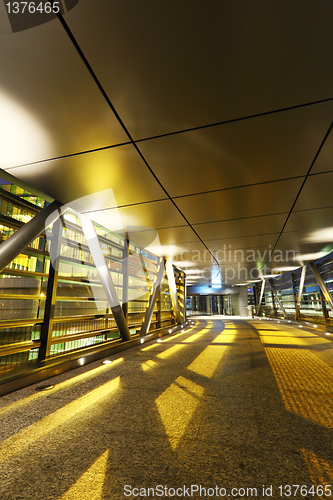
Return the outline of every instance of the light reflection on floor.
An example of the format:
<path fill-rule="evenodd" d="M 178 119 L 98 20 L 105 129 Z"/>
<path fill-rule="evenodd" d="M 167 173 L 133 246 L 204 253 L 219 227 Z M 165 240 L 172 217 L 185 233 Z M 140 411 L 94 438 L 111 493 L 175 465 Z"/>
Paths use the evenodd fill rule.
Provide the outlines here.
<path fill-rule="evenodd" d="M 0 444 L 0 462 L 7 459 L 13 455 L 18 453 L 23 449 L 74 417 L 84 410 L 98 403 L 99 401 L 108 396 L 118 388 L 120 383 L 120 377 L 117 377 L 84 395 L 52 413 L 8 438 Z"/>
<path fill-rule="evenodd" d="M 179 442 L 184 434 L 186 429 L 199 402 L 199 398 L 203 395 L 204 389 L 197 384 L 185 378 L 180 376 L 156 399 L 156 405 L 162 420 L 168 438 L 172 449 L 176 449 Z"/>
<path fill-rule="evenodd" d="M 94 463 L 74 484 L 59 500 L 103 500 L 104 496 L 103 492 L 108 461 L 109 450 L 102 454 Z"/>
<path fill-rule="evenodd" d="M 148 401 L 142 400 L 147 409 L 151 412 L 149 417 L 155 425 L 161 440 L 177 460 L 182 453 L 186 455 L 188 443 L 198 423 L 202 424 L 201 416 L 214 420 L 215 415 L 230 426 L 230 434 L 236 433 L 232 428 L 234 415 L 229 421 L 228 413 L 233 387 L 241 393 L 244 389 L 237 387 L 238 381 L 243 385 L 246 372 L 237 372 L 237 377 L 233 377 L 232 369 L 249 367 L 252 352 L 258 352 L 257 346 L 253 351 L 242 351 L 241 345 L 255 343 L 265 355 L 265 364 L 270 366 L 276 383 L 277 407 L 283 406 L 287 411 L 326 430 L 333 428 L 332 394 L 333 380 L 333 371 L 311 347 L 331 346 L 330 341 L 307 332 L 292 328 L 264 326 L 264 322 L 257 322 L 259 336 L 250 326 L 253 322 L 231 322 L 226 323 L 201 321 L 194 326 L 196 333 L 190 334 L 190 329 L 161 341 L 136 350 L 140 353 L 147 351 L 147 359 L 136 364 L 140 372 L 135 371 L 135 392 L 141 384 L 156 382 L 156 389 L 153 395 L 147 391 Z M 119 376 L 73 401 L 2 442 L 0 446 L 0 462 L 5 463 L 14 455 L 20 456 L 27 451 L 29 446 L 40 439 L 40 448 L 48 441 L 41 438 L 69 421 L 75 428 L 85 410 L 90 411 L 108 396 L 122 392 Z M 68 490 L 57 500 L 103 500 L 107 476 L 117 464 L 110 462 L 112 448 L 103 442 L 103 448 L 99 448 L 81 471 L 70 480 Z M 333 482 L 333 468 L 327 457 L 312 449 L 305 442 L 298 446 L 297 451 L 313 483 L 317 485 Z M 205 415 L 207 398 L 217 397 L 213 389 L 223 382 L 224 373 L 228 373 L 231 391 L 218 409 L 223 414 Z M 103 373 L 115 365 L 111 364 L 97 368 L 56 385 L 57 391 L 74 386 Z M 39 393 L 5 407 L 1 412 L 19 410 L 21 405 L 44 398 L 46 393 Z M 130 371 L 137 369 L 129 364 L 127 373 L 125 362 L 121 372 L 130 386 Z M 163 342 L 174 340 L 174 346 Z M 112 440 L 117 436 L 117 431 L 113 431 Z M 163 343 L 166 350 L 160 352 Z M 223 371 L 226 364 L 229 371 Z M 225 430 L 227 440 L 229 431 Z M 252 330 L 252 338 L 248 333 Z M 163 375 L 168 381 L 164 382 Z"/>

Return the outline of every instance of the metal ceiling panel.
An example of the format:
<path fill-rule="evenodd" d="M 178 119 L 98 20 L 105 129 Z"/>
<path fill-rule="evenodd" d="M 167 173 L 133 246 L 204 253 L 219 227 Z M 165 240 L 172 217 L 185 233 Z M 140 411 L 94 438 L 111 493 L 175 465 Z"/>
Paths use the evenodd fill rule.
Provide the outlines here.
<path fill-rule="evenodd" d="M 2 133 L 0 168 L 41 160 L 57 156 L 75 153 L 79 151 L 124 142 L 127 138 L 76 52 L 72 44 L 57 19 L 44 25 L 14 34 L 11 32 L 3 1 L 0 5 L 0 100 L 1 106 L 0 125 Z M 44 191 L 48 192 L 49 182 L 44 182 Z M 40 142 L 48 143 L 48 147 L 41 147 Z M 18 175 L 18 171 L 12 173 Z"/>
<path fill-rule="evenodd" d="M 272 0 L 268 3 L 262 0 L 238 3 L 231 0 L 220 2 L 209 0 L 203 5 L 189 0 L 161 2 L 150 0 L 144 2 L 115 0 L 111 2 L 96 0 L 92 2 L 83 1 L 67 15 L 66 19 L 73 33 L 134 137 L 139 138 L 193 126 L 330 97 L 333 85 L 333 71 L 329 62 L 333 47 L 331 31 L 332 4 L 326 0 L 315 2 L 284 2 Z"/>
<path fill-rule="evenodd" d="M 118 209 L 120 216 L 124 222 L 125 225 L 134 226 L 147 226 L 156 229 L 166 225 L 173 226 L 182 225 L 185 221 L 170 201 L 162 201 L 154 204 L 146 204 L 121 208 Z M 196 239 L 195 235 L 193 233 L 193 239 Z"/>
<path fill-rule="evenodd" d="M 301 179 L 292 180 L 263 185 L 201 195 L 181 198 L 176 199 L 177 204 L 191 223 L 206 222 L 222 219 L 228 219 L 259 215 L 278 213 L 289 211 L 296 195 L 301 184 Z"/>
<path fill-rule="evenodd" d="M 317 208 L 330 206 L 332 202 L 333 172 L 325 174 L 312 176 L 308 178 L 298 200 L 295 206 L 295 210 L 301 210 Z"/>
<path fill-rule="evenodd" d="M 174 196 L 221 188 L 226 188 L 305 175 L 332 120 L 333 112 L 333 103 L 323 106 L 311 107 L 220 126 L 140 143 L 139 147 L 170 194 Z"/>
<path fill-rule="evenodd" d="M 290 217 L 285 229 L 285 232 L 292 231 L 303 230 L 311 232 L 325 228 L 333 226 L 333 205 L 329 208 L 324 208 L 304 211 L 298 212 L 293 212 Z"/>
<path fill-rule="evenodd" d="M 61 202 L 66 203 L 86 195 L 109 188 L 112 188 L 118 206 L 137 203 L 165 198 L 165 194 L 135 151 L 132 145 L 121 147 L 80 156 L 41 163 L 27 167 L 21 167 L 10 170 L 10 173 L 43 190 L 47 189 L 48 194 Z M 150 210 L 155 210 L 155 203 Z"/>
<path fill-rule="evenodd" d="M 194 227 L 201 237 L 202 239 L 206 241 L 219 236 L 224 237 L 222 238 L 236 237 L 247 234 L 251 234 L 255 235 L 259 233 L 276 232 L 280 231 L 286 218 L 286 214 L 278 215 L 250 218 L 246 218 L 242 220 L 235 220 L 196 225 Z"/>
<path fill-rule="evenodd" d="M 213 253 L 228 248 L 267 252 L 273 247 L 304 179 L 280 180 L 305 175 L 332 120 L 333 69 L 331 63 L 333 47 L 331 28 L 333 5 L 331 1 L 299 2 L 254 0 L 242 3 L 242 8 L 233 0 L 208 0 L 204 5 L 187 0 L 166 2 L 123 0 L 82 0 L 65 17 L 68 26 L 125 125 L 136 140 L 228 120 L 235 122 L 167 137 L 141 141 L 138 145 L 158 178 Z M 128 138 L 58 20 L 13 34 L 2 3 L 0 7 L 0 106 L 1 143 L 0 166 L 42 191 L 64 203 L 108 188 L 114 190 L 113 211 L 117 210 L 127 227 L 150 227 L 159 231 L 166 253 L 180 254 L 185 251 L 193 264 L 194 252 L 204 252 L 203 245 L 174 206 L 132 145 L 74 156 L 79 152 L 126 142 Z M 317 159 L 294 210 L 330 207 L 333 174 L 312 175 L 332 169 L 333 139 L 330 135 Z M 282 234 L 278 248 L 303 250 L 318 248 L 326 242 L 304 241 L 301 236 L 316 228 L 330 227 L 331 212 L 327 209 L 321 212 L 298 212 L 290 218 L 286 231 L 303 231 Z M 206 251 L 202 266 L 217 266 Z M 66 155 L 70 157 L 23 166 L 28 163 Z M 306 107 L 298 106 L 322 100 L 327 102 Z M 188 195 L 211 190 L 221 191 L 192 196 Z M 213 222 L 241 218 L 230 222 Z"/>

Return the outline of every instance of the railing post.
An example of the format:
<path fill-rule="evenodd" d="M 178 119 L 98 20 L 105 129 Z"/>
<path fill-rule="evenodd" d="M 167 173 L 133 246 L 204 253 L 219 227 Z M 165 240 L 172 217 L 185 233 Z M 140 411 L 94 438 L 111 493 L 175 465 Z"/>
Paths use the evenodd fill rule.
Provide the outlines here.
<path fill-rule="evenodd" d="M 60 216 L 53 224 L 51 248 L 50 251 L 50 266 L 45 303 L 44 318 L 41 329 L 41 335 L 40 342 L 41 342 L 38 355 L 38 360 L 41 364 L 50 355 L 50 351 L 53 328 L 54 316 L 56 302 L 56 298 L 59 264 L 61 251 L 61 247 L 63 226 Z"/>
<path fill-rule="evenodd" d="M 297 294 L 296 289 L 295 276 L 293 272 L 290 272 L 291 286 L 292 287 L 293 299 L 295 311 L 295 315 L 296 314 L 297 306 Z"/>
<path fill-rule="evenodd" d="M 272 279 L 268 279 L 269 284 L 274 295 L 278 303 L 280 308 L 282 311 L 284 318 L 288 317 L 287 316 L 286 312 L 281 300 L 280 299 L 274 286 L 273 281 Z"/>
<path fill-rule="evenodd" d="M 314 274 L 316 280 L 322 292 L 325 299 L 330 305 L 332 312 L 333 310 L 333 300 L 322 277 L 318 268 L 314 262 L 310 262 L 309 265 L 313 274 Z"/>
<path fill-rule="evenodd" d="M 273 313 L 274 317 L 277 317 L 277 309 L 275 303 L 274 294 L 272 289 L 271 291 L 271 296 L 273 308 Z"/>
<path fill-rule="evenodd" d="M 123 284 L 123 288 L 122 307 L 125 318 L 127 318 L 128 314 L 128 299 L 129 295 L 128 291 L 129 279 L 129 241 L 126 237 L 124 241 L 123 255 L 122 264 Z"/>
<path fill-rule="evenodd" d="M 149 299 L 148 306 L 146 310 L 144 318 L 143 323 L 140 330 L 140 336 L 143 337 L 148 333 L 150 326 L 157 298 L 160 290 L 161 282 L 163 278 L 164 270 L 164 266 L 163 257 L 160 260 L 159 266 L 157 269 L 157 273 L 155 281 L 150 293 Z"/>
<path fill-rule="evenodd" d="M 328 311 L 326 307 L 325 299 L 321 289 L 319 289 L 319 293 L 320 297 L 321 305 L 323 313 L 324 322 L 325 328 L 327 328 L 329 324 L 328 321 L 329 315 Z"/>
<path fill-rule="evenodd" d="M 108 268 L 98 240 L 95 228 L 92 221 L 83 215 L 79 214 L 80 223 L 97 270 L 105 293 L 120 334 L 121 338 L 126 341 L 131 339 L 131 337 L 127 323 L 122 309 Z"/>
<path fill-rule="evenodd" d="M 169 288 L 170 290 L 172 303 L 175 314 L 177 324 L 181 324 L 182 322 L 178 298 L 178 294 L 174 275 L 174 271 L 172 263 L 168 260 L 166 263 L 166 272 L 168 280 Z"/>
<path fill-rule="evenodd" d="M 304 285 L 306 273 L 306 266 L 305 264 L 302 268 L 302 269 L 299 288 L 297 301 L 296 308 L 295 317 L 295 321 L 297 321 L 300 317 L 300 313 L 301 303 Z"/>
<path fill-rule="evenodd" d="M 265 287 L 265 279 L 262 279 L 262 283 L 261 287 L 260 296 L 257 308 L 257 316 L 259 316 L 262 301 Z"/>

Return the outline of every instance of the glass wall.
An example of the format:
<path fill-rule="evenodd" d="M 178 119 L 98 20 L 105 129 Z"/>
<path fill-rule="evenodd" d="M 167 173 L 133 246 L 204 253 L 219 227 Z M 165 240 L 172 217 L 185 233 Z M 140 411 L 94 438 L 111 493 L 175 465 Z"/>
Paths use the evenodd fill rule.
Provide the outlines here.
<path fill-rule="evenodd" d="M 91 254 L 77 213 L 69 208 L 61 218 L 60 233 L 56 234 L 55 225 L 36 238 L 22 254 L 17 256 L 0 274 L 0 374 L 7 375 L 15 368 L 39 356 L 41 332 L 49 318 L 45 318 L 46 303 L 50 296 L 48 286 L 51 263 L 49 251 L 57 238 L 61 239 L 59 264 L 54 283 L 54 305 L 52 311 L 50 357 L 58 356 L 76 350 L 117 341 L 120 335 Z M 160 259 L 154 255 L 94 222 L 98 241 L 115 288 L 119 302 L 123 309 L 131 335 L 138 335 L 146 312 Z M 0 243 L 5 240 L 25 223 L 32 219 L 48 202 L 5 180 L 0 178 Z M 175 317 L 166 273 L 162 280 L 151 323 L 150 331 L 175 324 Z M 185 317 L 185 274 L 179 271 L 177 286 Z"/>
<path fill-rule="evenodd" d="M 277 295 L 275 295 L 268 280 L 266 279 L 264 293 L 260 310 L 260 314 L 264 316 L 271 317 L 283 318 L 285 313 L 287 318 L 292 319 L 296 318 L 296 306 L 300 289 L 302 268 L 286 273 L 274 278 L 271 282 Z M 301 296 L 299 311 L 297 315 L 297 319 L 310 322 L 333 327 L 333 312 L 328 301 L 326 300 L 314 275 L 309 265 L 307 265 L 305 275 L 304 284 Z M 316 265 L 330 296 L 333 297 L 333 258 L 332 254 L 317 261 Z M 261 284 L 256 284 L 256 303 L 259 303 L 260 290 Z"/>

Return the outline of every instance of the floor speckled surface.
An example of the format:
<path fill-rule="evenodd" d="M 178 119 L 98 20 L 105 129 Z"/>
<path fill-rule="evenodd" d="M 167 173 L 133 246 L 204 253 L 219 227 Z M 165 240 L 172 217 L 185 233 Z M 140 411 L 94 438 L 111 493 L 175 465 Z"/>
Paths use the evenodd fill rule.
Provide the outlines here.
<path fill-rule="evenodd" d="M 224 498 L 266 498 L 290 498 L 287 485 L 291 485 L 291 497 L 304 499 L 333 498 L 327 486 L 322 497 L 319 485 L 333 485 L 333 342 L 319 333 L 271 321 L 208 317 L 195 320 L 195 325 L 178 335 L 165 337 L 161 343 L 153 342 L 111 357 L 113 363 L 102 366 L 102 360 L 2 397 L 0 401 L 0 500 L 98 500 L 136 498 Z M 156 485 L 180 490 L 161 495 Z M 44 392 L 35 389 L 46 384 L 54 384 L 54 388 Z M 191 485 L 199 485 L 206 490 L 191 493 Z M 263 495 L 263 485 L 273 490 Z"/>

